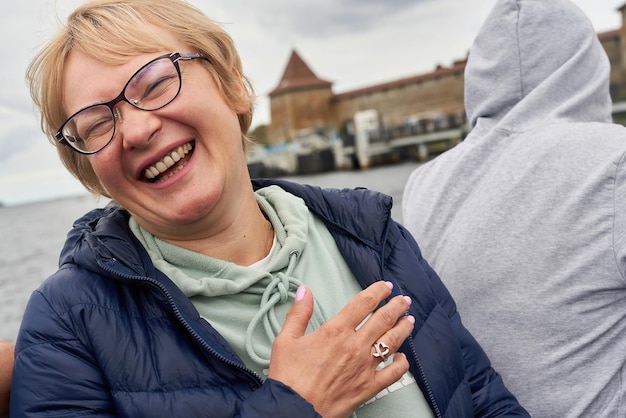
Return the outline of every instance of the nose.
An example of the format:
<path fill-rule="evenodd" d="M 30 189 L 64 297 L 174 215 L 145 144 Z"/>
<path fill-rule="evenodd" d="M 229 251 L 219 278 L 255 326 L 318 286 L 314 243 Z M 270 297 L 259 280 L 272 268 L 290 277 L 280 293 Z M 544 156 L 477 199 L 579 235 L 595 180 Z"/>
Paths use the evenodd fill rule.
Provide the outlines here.
<path fill-rule="evenodd" d="M 116 128 L 117 134 L 121 136 L 124 149 L 130 150 L 146 148 L 152 140 L 160 128 L 160 120 L 154 111 L 146 111 L 138 109 L 128 104 L 121 104 L 115 107 L 113 114 L 116 120 Z"/>

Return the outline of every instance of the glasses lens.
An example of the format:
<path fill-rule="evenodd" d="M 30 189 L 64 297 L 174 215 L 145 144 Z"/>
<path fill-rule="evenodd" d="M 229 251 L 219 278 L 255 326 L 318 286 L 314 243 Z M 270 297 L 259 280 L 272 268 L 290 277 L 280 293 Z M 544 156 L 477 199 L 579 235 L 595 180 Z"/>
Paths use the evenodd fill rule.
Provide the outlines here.
<path fill-rule="evenodd" d="M 114 118 L 111 109 L 105 105 L 95 105 L 82 110 L 67 121 L 63 127 L 62 132 L 64 138 L 75 148 L 81 151 L 92 153 L 98 151 L 108 144 L 112 138 L 114 133 Z"/>
<path fill-rule="evenodd" d="M 154 61 L 148 64 L 137 72 L 129 82 L 126 87 L 124 94 L 128 101 L 134 106 L 143 110 L 156 110 L 170 103 L 177 95 L 181 86 L 180 76 L 177 68 L 168 56 Z"/>

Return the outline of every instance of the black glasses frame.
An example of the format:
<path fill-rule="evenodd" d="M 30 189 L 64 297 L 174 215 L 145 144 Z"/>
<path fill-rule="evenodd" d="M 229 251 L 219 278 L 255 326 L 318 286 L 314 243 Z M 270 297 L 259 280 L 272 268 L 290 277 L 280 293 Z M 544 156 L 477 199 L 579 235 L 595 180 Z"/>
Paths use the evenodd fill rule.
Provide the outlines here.
<path fill-rule="evenodd" d="M 112 100 L 104 103 L 98 103 L 87 106 L 79 110 L 70 116 L 61 126 L 55 135 L 56 140 L 62 145 L 71 147 L 75 151 L 81 154 L 90 155 L 97 153 L 107 146 L 111 142 L 115 135 L 117 126 L 115 121 L 116 117 L 114 107 L 121 102 L 125 102 L 140 110 L 149 111 L 153 111 L 161 109 L 171 103 L 178 95 L 182 87 L 182 80 L 179 63 L 180 60 L 206 59 L 209 60 L 207 56 L 201 53 L 185 53 L 175 52 L 162 55 L 155 58 L 146 63 L 133 74 L 126 83 L 118 96 Z M 147 67 L 153 63 L 164 58 L 169 58 L 176 69 L 179 80 L 179 86 L 177 91 L 171 100 L 156 108 L 152 109 L 145 109 L 139 106 L 137 100 L 129 99 L 125 96 L 126 89 L 132 80 Z M 86 151 L 76 147 L 63 135 L 63 131 L 66 125 L 78 114 L 88 109 L 100 106 L 107 106 L 111 111 L 113 122 L 113 131 L 110 139 L 100 148 L 94 151 Z"/>

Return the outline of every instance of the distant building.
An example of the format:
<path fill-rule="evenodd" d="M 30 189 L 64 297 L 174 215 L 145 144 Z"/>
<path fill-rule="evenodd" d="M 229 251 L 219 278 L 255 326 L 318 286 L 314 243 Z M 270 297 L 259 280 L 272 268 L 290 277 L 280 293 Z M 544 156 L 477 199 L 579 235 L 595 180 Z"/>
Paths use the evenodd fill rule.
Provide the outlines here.
<path fill-rule="evenodd" d="M 390 127 L 399 125 L 410 119 L 414 120 L 426 115 L 438 114 L 455 115 L 464 112 L 464 73 L 466 59 L 455 62 L 451 67 L 437 67 L 433 72 L 417 75 L 338 94 L 333 93 L 331 82 L 319 79 L 294 49 L 278 85 L 269 93 L 270 101 L 271 120 L 268 130 L 268 141 L 272 143 L 288 142 L 297 136 L 302 130 L 319 129 L 333 127 L 342 131 L 358 110 L 374 109 L 379 112 L 382 124 Z M 611 64 L 611 93 L 615 100 L 624 100 L 626 93 L 626 3 L 617 10 L 622 14 L 622 28 L 599 34 L 599 38 L 607 53 Z"/>

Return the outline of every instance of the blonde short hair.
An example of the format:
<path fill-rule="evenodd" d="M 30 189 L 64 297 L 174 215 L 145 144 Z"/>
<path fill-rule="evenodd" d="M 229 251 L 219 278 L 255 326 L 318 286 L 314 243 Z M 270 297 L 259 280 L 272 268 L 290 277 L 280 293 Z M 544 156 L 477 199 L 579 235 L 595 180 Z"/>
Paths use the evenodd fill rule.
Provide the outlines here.
<path fill-rule="evenodd" d="M 226 102 L 234 109 L 249 108 L 247 113 L 238 115 L 244 149 L 248 148 L 250 142 L 247 133 L 252 121 L 254 94 L 251 84 L 242 71 L 241 60 L 230 36 L 216 23 L 199 10 L 182 0 L 93 0 L 79 7 L 69 16 L 65 25 L 31 62 L 27 70 L 27 77 L 33 101 L 41 113 L 41 128 L 55 146 L 64 165 L 91 193 L 108 195 L 86 157 L 59 143 L 55 138 L 56 131 L 68 116 L 63 109 L 63 76 L 66 59 L 75 47 L 90 57 L 109 64 L 120 64 L 136 55 L 160 51 L 167 48 L 152 33 L 149 26 L 156 26 L 170 32 L 182 42 L 190 46 L 194 50 L 176 52 L 201 52 L 211 59 L 206 64 Z M 244 86 L 243 93 L 241 87 L 242 81 Z"/>

